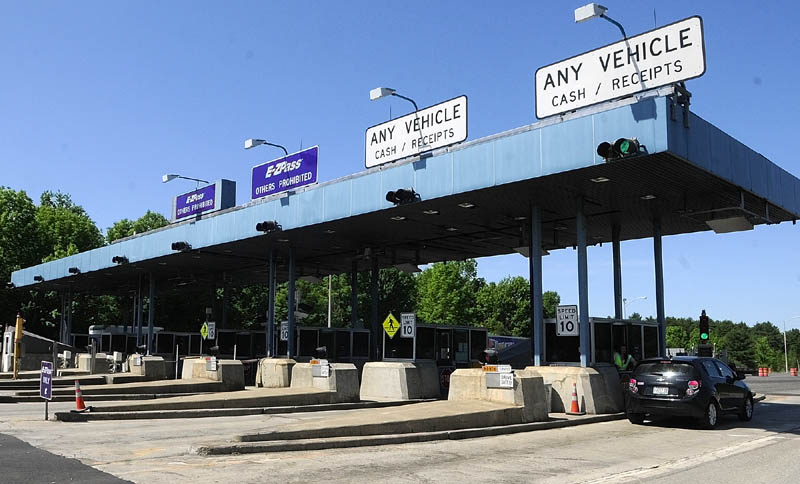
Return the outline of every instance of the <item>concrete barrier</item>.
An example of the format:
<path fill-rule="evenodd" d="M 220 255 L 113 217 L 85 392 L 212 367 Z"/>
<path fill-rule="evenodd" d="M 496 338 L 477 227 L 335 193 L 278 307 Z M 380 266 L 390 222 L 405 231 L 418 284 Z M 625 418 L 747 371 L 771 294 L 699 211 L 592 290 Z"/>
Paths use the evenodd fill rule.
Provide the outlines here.
<path fill-rule="evenodd" d="M 436 366 L 433 362 L 368 362 L 363 367 L 360 390 L 360 399 L 365 400 L 410 400 L 434 398 L 438 398 L 440 394 L 438 373 Z"/>
<path fill-rule="evenodd" d="M 334 392 L 335 395 L 330 403 L 355 402 L 359 401 L 359 393 L 358 371 L 354 364 L 348 363 L 334 363 L 330 364 L 329 377 L 312 376 L 312 365 L 309 363 L 297 363 L 292 367 L 291 388 L 295 389 L 308 388 L 330 392 Z"/>
<path fill-rule="evenodd" d="M 137 366 L 133 365 L 136 355 L 130 355 L 128 358 L 128 366 L 130 374 L 136 376 L 142 376 L 153 380 L 162 379 L 166 379 L 166 364 L 162 356 L 141 356 L 141 365 Z"/>
<path fill-rule="evenodd" d="M 94 365 L 92 368 L 91 355 L 88 353 L 79 353 L 76 358 L 76 362 L 78 370 L 86 371 L 90 373 L 106 373 L 110 370 L 105 353 L 95 353 Z"/>
<path fill-rule="evenodd" d="M 487 388 L 486 373 L 481 369 L 458 369 L 450 375 L 450 384 L 448 401 L 481 400 L 506 404 L 515 406 L 521 409 L 520 421 L 513 423 L 521 423 L 548 420 L 549 405 L 548 396 L 549 391 L 542 377 L 536 373 L 524 370 L 515 371 L 513 388 Z"/>
<path fill-rule="evenodd" d="M 193 361 L 192 370 L 192 378 L 199 378 L 222 382 L 225 391 L 243 390 L 245 386 L 244 383 L 244 368 L 240 360 L 217 360 L 217 366 L 216 370 L 207 370 L 207 363 L 205 359 L 198 359 Z"/>
<path fill-rule="evenodd" d="M 602 414 L 617 413 L 624 410 L 624 399 L 619 382 L 619 375 L 615 368 L 611 367 L 586 368 L 567 366 L 531 366 L 524 370 L 542 376 L 545 383 L 551 385 L 550 412 L 564 412 L 570 408 L 573 383 L 576 383 L 580 410 L 590 414 Z"/>
<path fill-rule="evenodd" d="M 264 358 L 259 361 L 257 371 L 255 384 L 257 387 L 274 388 L 290 387 L 292 375 L 292 370 L 296 363 L 294 359 L 276 358 Z"/>

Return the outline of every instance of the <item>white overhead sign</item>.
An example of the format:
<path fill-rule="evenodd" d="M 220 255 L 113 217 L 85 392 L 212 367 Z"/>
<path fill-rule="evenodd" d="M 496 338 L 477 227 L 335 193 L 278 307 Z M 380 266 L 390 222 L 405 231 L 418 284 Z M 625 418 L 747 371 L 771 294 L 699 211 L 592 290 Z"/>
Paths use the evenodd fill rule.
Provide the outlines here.
<path fill-rule="evenodd" d="M 578 309 L 577 305 L 565 305 L 563 306 L 557 306 L 556 317 L 556 332 L 557 336 L 579 336 L 578 315 Z"/>
<path fill-rule="evenodd" d="M 467 96 L 461 96 L 366 129 L 366 145 L 365 161 L 366 167 L 370 168 L 435 149 L 464 141 L 467 137 Z"/>
<path fill-rule="evenodd" d="M 695 16 L 538 69 L 535 76 L 536 102 L 536 116 L 540 119 L 616 98 L 702 76 L 706 69 L 702 18 Z"/>

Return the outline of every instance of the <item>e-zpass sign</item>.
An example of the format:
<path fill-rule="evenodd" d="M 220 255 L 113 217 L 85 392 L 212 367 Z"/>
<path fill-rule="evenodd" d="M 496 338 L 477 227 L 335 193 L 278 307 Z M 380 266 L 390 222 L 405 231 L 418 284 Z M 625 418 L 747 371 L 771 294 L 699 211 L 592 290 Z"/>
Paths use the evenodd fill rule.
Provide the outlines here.
<path fill-rule="evenodd" d="M 315 183 L 317 179 L 318 146 L 317 146 L 253 167 L 252 172 L 252 183 L 251 198 L 256 199 Z"/>

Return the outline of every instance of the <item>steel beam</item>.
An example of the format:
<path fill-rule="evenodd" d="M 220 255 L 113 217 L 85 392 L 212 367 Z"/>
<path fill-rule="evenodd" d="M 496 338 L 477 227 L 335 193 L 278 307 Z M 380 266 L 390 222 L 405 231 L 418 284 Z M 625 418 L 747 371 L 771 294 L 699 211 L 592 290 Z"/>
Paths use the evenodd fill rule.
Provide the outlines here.
<path fill-rule="evenodd" d="M 296 300 L 295 296 L 296 282 L 296 264 L 294 247 L 289 249 L 288 288 L 288 343 L 287 348 L 288 358 L 292 358 L 296 355 L 295 318 L 295 314 Z"/>
<path fill-rule="evenodd" d="M 381 358 L 381 353 L 380 351 L 381 345 L 379 341 L 379 335 L 378 308 L 378 285 L 379 271 L 377 258 L 374 254 L 371 259 L 371 277 L 370 284 L 371 302 L 371 339 L 373 348 L 372 355 L 372 361 L 379 361 Z"/>
<path fill-rule="evenodd" d="M 587 238 L 586 218 L 583 209 L 583 200 L 578 198 L 576 220 L 577 253 L 578 265 L 579 325 L 580 357 L 580 365 L 585 368 L 591 360 L 590 349 L 588 281 Z"/>
<path fill-rule="evenodd" d="M 659 350 L 659 355 L 665 355 L 666 351 L 665 330 L 666 326 L 665 319 L 664 291 L 663 270 L 662 237 L 661 223 L 660 219 L 656 218 L 653 221 L 654 259 L 655 267 L 656 312 L 656 316 L 658 324 Z"/>
<path fill-rule="evenodd" d="M 266 352 L 268 357 L 273 357 L 277 354 L 274 347 L 275 315 L 275 295 L 276 273 L 276 267 L 274 249 L 270 247 L 268 264 L 269 268 L 268 297 L 267 322 L 267 327 L 265 332 L 266 342 Z"/>
<path fill-rule="evenodd" d="M 543 307 L 542 266 L 542 239 L 541 212 L 539 206 L 532 206 L 530 217 L 531 226 L 529 253 L 529 274 L 531 313 L 531 337 L 532 343 L 533 365 L 538 366 L 543 364 L 545 355 L 543 346 L 544 336 Z"/>
<path fill-rule="evenodd" d="M 352 266 L 350 283 L 351 287 L 351 328 L 356 328 L 358 324 L 358 261 L 353 259 Z"/>
<path fill-rule="evenodd" d="M 620 226 L 616 224 L 612 228 L 612 246 L 613 268 L 614 297 L 615 319 L 622 319 L 623 315 L 623 305 L 622 282 L 621 267 Z"/>
<path fill-rule="evenodd" d="M 154 326 L 156 303 L 156 285 L 153 273 L 149 273 L 149 286 L 148 309 L 148 326 L 147 349 L 147 355 L 151 355 L 153 350 L 154 336 Z"/>

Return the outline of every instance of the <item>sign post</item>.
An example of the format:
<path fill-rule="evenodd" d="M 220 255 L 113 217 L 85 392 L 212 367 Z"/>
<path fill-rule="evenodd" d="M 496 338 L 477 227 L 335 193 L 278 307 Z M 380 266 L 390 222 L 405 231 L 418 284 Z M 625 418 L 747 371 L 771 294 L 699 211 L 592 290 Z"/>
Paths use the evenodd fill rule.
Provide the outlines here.
<path fill-rule="evenodd" d="M 556 326 L 556 332 L 557 336 L 579 336 L 578 313 L 578 309 L 577 305 L 565 305 L 563 306 L 558 306 L 556 313 L 557 317 Z"/>
<path fill-rule="evenodd" d="M 464 141 L 467 137 L 467 96 L 461 96 L 366 129 L 365 156 L 366 169 Z"/>
<path fill-rule="evenodd" d="M 412 361 L 416 361 L 416 314 L 412 312 L 413 313 L 401 313 L 400 323 L 401 321 L 401 338 L 413 338 L 412 347 Z"/>
<path fill-rule="evenodd" d="M 48 409 L 49 402 L 52 398 L 52 388 L 53 366 L 53 362 L 43 361 L 41 362 L 40 385 L 40 397 L 44 399 L 45 403 L 45 420 L 49 420 L 49 407 Z"/>
<path fill-rule="evenodd" d="M 536 105 L 536 116 L 540 119 L 610 100 L 702 76 L 706 69 L 702 18 L 695 16 L 594 50 L 538 69 L 535 75 Z"/>

